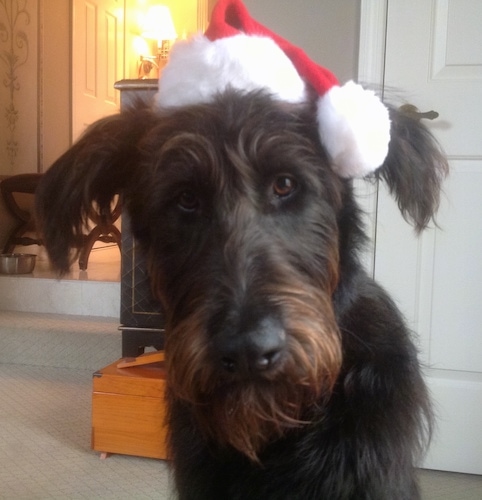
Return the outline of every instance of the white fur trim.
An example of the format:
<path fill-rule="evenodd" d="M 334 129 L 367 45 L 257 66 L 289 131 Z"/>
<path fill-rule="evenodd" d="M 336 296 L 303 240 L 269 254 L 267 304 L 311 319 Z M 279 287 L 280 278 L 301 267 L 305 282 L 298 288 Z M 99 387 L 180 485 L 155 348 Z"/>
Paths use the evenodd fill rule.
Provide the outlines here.
<path fill-rule="evenodd" d="M 242 34 L 212 41 L 201 35 L 189 39 L 177 42 L 172 49 L 169 62 L 164 69 L 159 81 L 159 90 L 157 96 L 157 106 L 162 107 L 180 106 L 211 101 L 215 94 L 222 92 L 229 87 L 247 91 L 265 88 L 275 97 L 288 102 L 301 102 L 305 100 L 305 85 L 291 61 L 271 38 L 257 36 L 248 36 Z"/>
<path fill-rule="evenodd" d="M 390 138 L 390 123 L 388 110 L 374 93 L 353 82 L 347 82 L 343 87 L 336 86 L 331 88 L 324 96 L 320 97 L 318 104 L 318 121 L 321 140 L 331 157 L 335 169 L 340 176 L 348 178 L 365 176 L 381 166 L 387 155 Z"/>

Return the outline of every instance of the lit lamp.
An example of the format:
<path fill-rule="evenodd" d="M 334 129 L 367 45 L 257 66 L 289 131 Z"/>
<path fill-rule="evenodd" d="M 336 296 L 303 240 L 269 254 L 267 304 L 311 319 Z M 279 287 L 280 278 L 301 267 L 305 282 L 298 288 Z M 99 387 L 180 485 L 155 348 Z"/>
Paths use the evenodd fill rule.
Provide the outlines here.
<path fill-rule="evenodd" d="M 162 5 L 156 5 L 148 9 L 143 27 L 142 37 L 144 38 L 157 40 L 157 52 L 156 56 L 146 55 L 141 56 L 141 61 L 140 76 L 149 74 L 153 66 L 162 69 L 167 62 L 172 40 L 176 40 L 177 36 L 169 8 Z"/>

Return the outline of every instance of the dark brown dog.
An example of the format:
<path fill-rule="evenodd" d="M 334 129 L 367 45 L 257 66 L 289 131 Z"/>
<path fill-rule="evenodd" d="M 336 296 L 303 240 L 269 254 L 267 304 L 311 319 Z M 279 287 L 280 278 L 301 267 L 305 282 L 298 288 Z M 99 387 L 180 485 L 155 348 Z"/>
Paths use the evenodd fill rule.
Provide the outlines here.
<path fill-rule="evenodd" d="M 139 105 L 132 110 L 97 122 L 46 174 L 37 197 L 39 221 L 52 263 L 62 272 L 70 268 L 70 253 L 93 202 L 99 212 L 107 215 L 113 195 L 120 193 L 139 245 L 146 251 L 154 290 L 165 310 L 170 446 L 177 487 L 181 499 L 418 499 L 414 467 L 429 435 L 432 421 L 430 405 L 410 334 L 392 300 L 362 269 L 358 255 L 365 242 L 361 215 L 354 199 L 351 181 L 339 177 L 333 170 L 318 135 L 313 105 L 280 103 L 262 92 L 249 93 L 227 91 L 212 102 L 160 113 Z M 448 166 L 428 131 L 419 123 L 395 110 L 389 110 L 392 125 L 389 155 L 375 176 L 387 181 L 405 217 L 421 231 L 432 217 L 438 205 L 440 184 Z"/>

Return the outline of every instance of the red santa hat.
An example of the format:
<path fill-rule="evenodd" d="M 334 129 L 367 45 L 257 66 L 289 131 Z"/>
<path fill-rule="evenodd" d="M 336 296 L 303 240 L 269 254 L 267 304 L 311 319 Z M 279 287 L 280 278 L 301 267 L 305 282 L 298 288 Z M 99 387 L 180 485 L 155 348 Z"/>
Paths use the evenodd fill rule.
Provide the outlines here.
<path fill-rule="evenodd" d="M 387 154 L 390 137 L 390 123 L 388 110 L 374 93 L 351 81 L 341 87 L 335 76 L 327 69 L 314 63 L 304 52 L 254 20 L 240 0 L 219 0 L 213 10 L 210 24 L 204 35 L 199 35 L 176 43 L 171 51 L 170 58 L 160 77 L 157 104 L 160 108 L 174 107 L 211 101 L 215 95 L 229 88 L 247 91 L 265 88 L 275 98 L 289 102 L 300 103 L 310 99 L 307 86 L 311 86 L 317 93 L 317 119 L 320 138 L 331 158 L 334 170 L 342 177 L 364 177 L 382 164 Z"/>

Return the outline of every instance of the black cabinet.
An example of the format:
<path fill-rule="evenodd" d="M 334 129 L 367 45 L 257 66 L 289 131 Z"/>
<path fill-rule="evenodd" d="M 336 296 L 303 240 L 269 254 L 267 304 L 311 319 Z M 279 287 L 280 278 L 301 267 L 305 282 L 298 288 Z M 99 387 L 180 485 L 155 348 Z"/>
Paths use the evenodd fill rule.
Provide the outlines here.
<path fill-rule="evenodd" d="M 134 357 L 143 353 L 145 348 L 151 346 L 157 349 L 162 349 L 164 344 L 164 317 L 161 306 L 152 294 L 144 255 L 136 246 L 130 227 L 129 216 L 123 211 L 122 216 L 121 283 L 121 306 L 120 317 L 122 336 L 122 357 Z M 115 83 L 115 88 L 121 91 L 121 113 L 138 100 L 151 101 L 157 91 L 158 80 L 123 80 Z"/>

